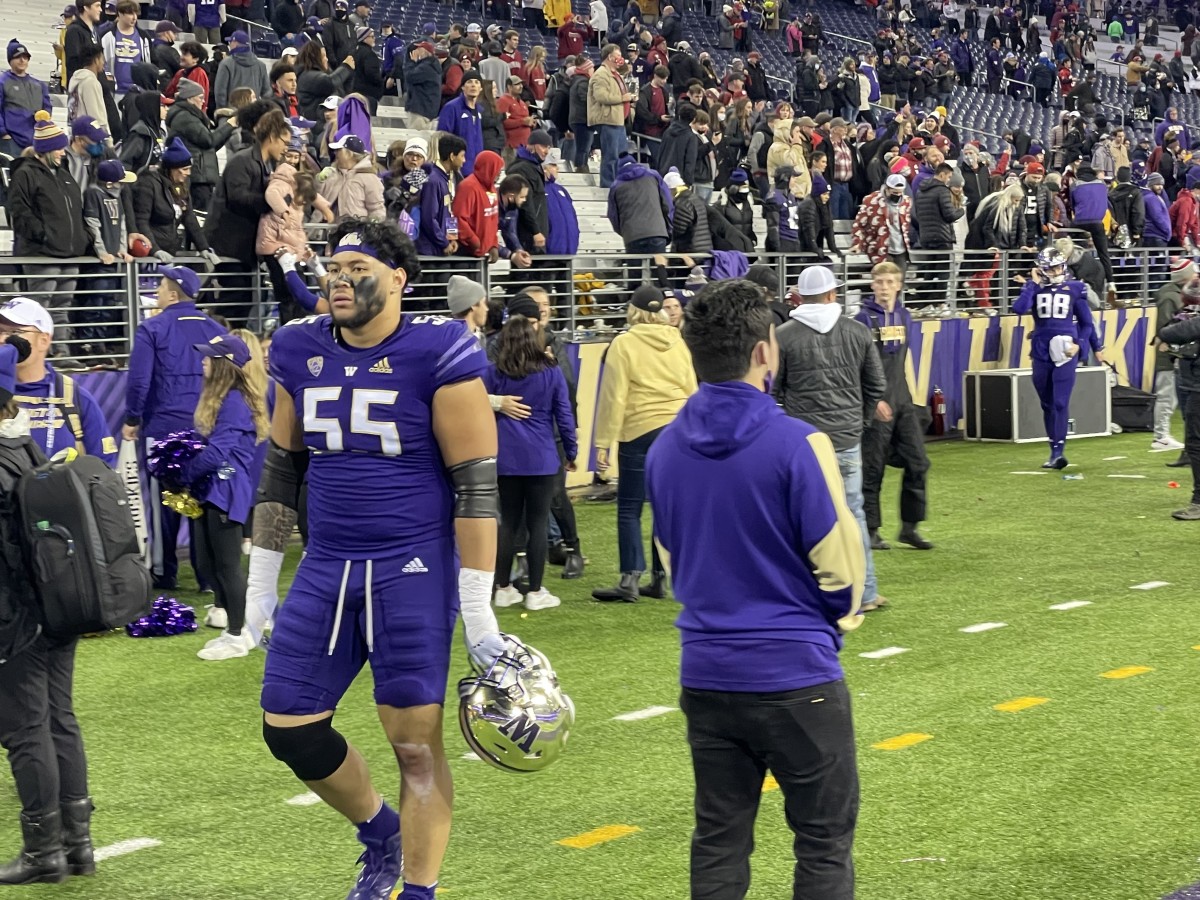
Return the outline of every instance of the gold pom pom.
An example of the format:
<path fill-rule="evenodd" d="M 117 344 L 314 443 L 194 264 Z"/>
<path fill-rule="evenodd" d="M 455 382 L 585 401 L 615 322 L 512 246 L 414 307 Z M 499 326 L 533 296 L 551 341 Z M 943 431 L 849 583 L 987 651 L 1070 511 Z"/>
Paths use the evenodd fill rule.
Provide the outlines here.
<path fill-rule="evenodd" d="M 51 114 L 47 111 L 43 110 L 38 110 L 34 115 L 35 122 L 51 122 L 52 120 Z"/>

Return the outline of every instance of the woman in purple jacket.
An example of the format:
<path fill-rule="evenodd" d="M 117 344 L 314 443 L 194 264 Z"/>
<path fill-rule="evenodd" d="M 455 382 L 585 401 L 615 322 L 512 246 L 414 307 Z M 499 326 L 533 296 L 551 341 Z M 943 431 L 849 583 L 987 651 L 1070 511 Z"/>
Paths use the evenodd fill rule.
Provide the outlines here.
<path fill-rule="evenodd" d="M 542 586 L 547 553 L 547 526 L 560 463 L 555 440 L 555 427 L 561 437 L 567 471 L 574 471 L 577 452 L 576 427 L 565 378 L 555 361 L 547 355 L 537 305 L 530 299 L 526 310 L 520 299 L 511 307 L 497 344 L 495 362 L 486 379 L 488 393 L 518 396 L 531 411 L 528 417 L 520 420 L 497 414 L 499 446 L 497 465 L 501 513 L 496 578 L 498 586 L 494 604 L 500 608 L 523 602 L 527 610 L 540 610 L 558 606 L 561 601 Z M 511 573 L 517 542 L 517 533 L 523 521 L 528 532 L 527 553 L 530 591 L 524 596 L 511 582 Z"/>
<path fill-rule="evenodd" d="M 196 524 L 197 561 L 202 577 L 214 588 L 216 605 L 225 609 L 229 623 L 221 635 L 207 644 L 197 655 L 204 660 L 219 660 L 246 656 L 255 643 L 245 628 L 246 578 L 242 568 L 243 526 L 250 514 L 257 485 L 255 475 L 256 445 L 267 437 L 268 425 L 264 395 L 265 374 L 242 339 L 232 334 L 221 334 L 194 348 L 203 355 L 204 385 L 195 412 L 196 429 L 208 440 L 206 448 L 184 467 L 184 481 L 201 487 L 195 492 L 204 512 Z"/>

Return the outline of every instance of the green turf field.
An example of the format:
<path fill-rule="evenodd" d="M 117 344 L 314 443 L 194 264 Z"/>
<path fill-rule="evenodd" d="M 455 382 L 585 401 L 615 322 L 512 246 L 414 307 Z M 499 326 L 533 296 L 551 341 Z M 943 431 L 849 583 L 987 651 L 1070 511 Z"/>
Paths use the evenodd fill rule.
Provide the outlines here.
<path fill-rule="evenodd" d="M 1038 470 L 1044 445 L 932 445 L 930 553 L 898 549 L 876 555 L 881 591 L 894 602 L 848 639 L 844 658 L 854 699 L 862 781 L 862 808 L 856 844 L 860 897 L 866 900 L 1150 900 L 1200 879 L 1200 795 L 1196 766 L 1200 721 L 1200 627 L 1197 567 L 1200 524 L 1175 522 L 1167 513 L 1188 501 L 1189 472 L 1162 467 L 1174 454 L 1148 454 L 1149 435 L 1127 435 L 1070 443 L 1068 451 L 1084 481 L 1009 473 Z M 470 760 L 452 717 L 445 728 L 457 785 L 457 819 L 442 881 L 447 900 L 678 900 L 686 897 L 692 780 L 680 713 L 624 723 L 612 717 L 656 705 L 676 706 L 678 650 L 671 600 L 611 606 L 592 603 L 589 590 L 616 578 L 614 506 L 579 504 L 589 570 L 581 582 L 547 581 L 564 606 L 522 617 L 520 607 L 499 612 L 501 625 L 549 654 L 578 709 L 577 726 L 565 759 L 542 776 L 511 776 Z M 77 879 L 59 888 L 8 889 L 6 896 L 132 900 L 238 898 L 337 900 L 350 888 L 359 850 L 350 827 L 324 806 L 294 807 L 284 802 L 305 791 L 262 745 L 257 700 L 264 655 L 221 663 L 200 662 L 193 654 L 215 631 L 171 638 L 134 640 L 118 635 L 83 642 L 78 662 L 77 703 L 90 753 L 97 845 L 150 837 L 160 845 L 107 861 L 96 879 Z M 790 898 L 790 842 L 777 790 L 766 794 L 760 814 L 751 898 Z M 374 717 L 368 680 L 359 679 L 338 713 L 337 724 L 365 753 L 385 795 L 397 792 L 396 767 Z M 17 804 L 7 774 L 0 777 L 0 844 L 7 857 L 17 850 Z M 631 826 L 639 830 L 589 849 L 574 849 L 555 842 L 606 826 Z M 922 743 L 889 752 L 872 745 L 906 734 L 932 735 Z M 1050 701 L 1015 713 L 993 706 L 1026 696 Z M 880 661 L 858 657 L 889 646 L 909 651 Z M 1128 665 L 1150 670 L 1122 679 L 1100 676 Z M 978 634 L 959 631 L 981 622 L 1007 625 Z M 1091 604 L 1063 611 L 1048 606 L 1078 599 Z M 1171 584 L 1144 592 L 1130 587 L 1153 580 Z"/>

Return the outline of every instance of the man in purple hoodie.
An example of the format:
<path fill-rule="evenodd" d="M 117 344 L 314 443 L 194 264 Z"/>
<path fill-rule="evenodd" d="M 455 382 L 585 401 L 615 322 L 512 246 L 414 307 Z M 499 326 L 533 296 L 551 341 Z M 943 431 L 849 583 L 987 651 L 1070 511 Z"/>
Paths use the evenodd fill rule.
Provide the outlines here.
<path fill-rule="evenodd" d="M 829 437 L 779 409 L 770 393 L 779 355 L 772 311 L 757 284 L 740 279 L 709 284 L 688 304 L 682 329 L 701 386 L 650 449 L 645 470 L 658 539 L 682 609 L 677 621 L 682 636 L 681 699 L 694 766 L 696 823 L 691 850 L 692 896 L 744 897 L 748 888 L 755 818 L 768 768 L 783 791 L 786 819 L 795 835 L 795 898 L 853 900 L 854 874 L 851 853 L 858 806 L 858 782 L 850 701 L 838 659 L 843 634 L 862 624 L 858 609 L 864 586 L 865 557 L 859 528 L 845 501 L 836 455 Z"/>
<path fill-rule="evenodd" d="M 899 298 L 903 274 L 899 266 L 889 261 L 883 261 L 872 268 L 872 294 L 864 297 L 856 319 L 866 325 L 873 335 L 887 381 L 886 401 L 893 412 L 889 420 L 874 419 L 866 426 L 862 441 L 864 509 L 873 550 L 887 550 L 891 547 L 879 532 L 882 524 L 880 494 L 887 466 L 892 458 L 902 459 L 904 471 L 900 504 L 902 527 L 897 540 L 920 550 L 930 550 L 935 546 L 919 533 L 918 524 L 926 519 L 926 476 L 930 463 L 924 448 L 924 435 L 928 422 L 913 400 L 907 380 L 908 336 L 913 318 Z"/>
<path fill-rule="evenodd" d="M 1076 172 L 1077 177 L 1070 189 L 1075 226 L 1088 232 L 1092 237 L 1095 250 L 1105 272 L 1106 281 L 1111 284 L 1113 280 L 1113 271 L 1108 250 L 1107 233 L 1104 223 L 1105 216 L 1109 209 L 1108 190 L 1106 185 L 1097 179 L 1095 170 L 1089 165 L 1081 165 Z"/>

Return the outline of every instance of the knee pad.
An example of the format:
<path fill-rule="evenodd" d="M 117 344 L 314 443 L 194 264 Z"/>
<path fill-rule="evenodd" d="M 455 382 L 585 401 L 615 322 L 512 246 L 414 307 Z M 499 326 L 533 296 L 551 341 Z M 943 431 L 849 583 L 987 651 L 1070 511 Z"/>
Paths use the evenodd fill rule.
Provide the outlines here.
<path fill-rule="evenodd" d="M 293 727 L 280 727 L 269 724 L 264 717 L 263 728 L 263 738 L 275 758 L 286 764 L 301 781 L 321 781 L 333 775 L 348 757 L 348 746 L 345 738 L 332 727 L 332 717 L 320 721 Z"/>

